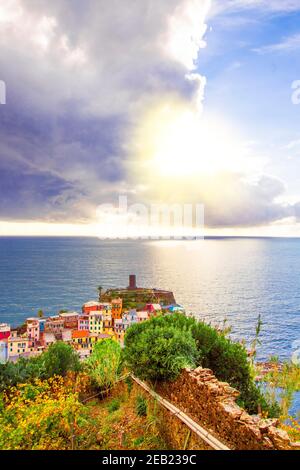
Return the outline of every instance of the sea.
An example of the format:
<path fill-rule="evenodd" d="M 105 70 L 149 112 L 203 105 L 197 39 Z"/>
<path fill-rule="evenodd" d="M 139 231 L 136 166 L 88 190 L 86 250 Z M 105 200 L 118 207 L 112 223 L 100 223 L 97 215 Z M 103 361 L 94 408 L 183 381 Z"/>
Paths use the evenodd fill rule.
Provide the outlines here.
<path fill-rule="evenodd" d="M 254 338 L 258 315 L 263 320 L 256 357 L 260 360 L 266 360 L 271 356 L 278 356 L 281 360 L 288 359 L 300 348 L 300 239 L 286 238 L 207 238 L 203 240 L 170 241 L 130 240 L 102 240 L 95 238 L 61 237 L 0 237 L 0 322 L 7 322 L 14 326 L 21 324 L 27 317 L 36 315 L 40 308 L 47 315 L 52 315 L 63 309 L 80 311 L 84 302 L 97 298 L 97 287 L 127 287 L 129 274 L 136 274 L 138 286 L 172 290 L 178 303 L 185 307 L 186 311 L 216 326 L 225 325 L 231 328 L 231 335 L 234 340 L 244 340 L 249 347 Z"/>

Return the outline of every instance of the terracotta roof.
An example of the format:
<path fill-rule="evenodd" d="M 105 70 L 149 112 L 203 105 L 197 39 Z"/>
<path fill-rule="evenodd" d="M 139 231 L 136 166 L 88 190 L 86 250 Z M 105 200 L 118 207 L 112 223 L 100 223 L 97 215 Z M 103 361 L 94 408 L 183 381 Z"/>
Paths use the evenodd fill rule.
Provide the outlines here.
<path fill-rule="evenodd" d="M 72 338 L 75 339 L 84 338 L 89 337 L 89 331 L 81 330 L 83 331 L 79 330 L 73 330 L 72 333 Z"/>

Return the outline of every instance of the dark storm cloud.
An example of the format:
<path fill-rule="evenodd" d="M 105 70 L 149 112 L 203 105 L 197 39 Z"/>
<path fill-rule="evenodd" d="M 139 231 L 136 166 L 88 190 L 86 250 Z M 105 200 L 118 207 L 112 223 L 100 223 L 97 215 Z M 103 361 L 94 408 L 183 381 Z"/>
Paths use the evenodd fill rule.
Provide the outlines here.
<path fill-rule="evenodd" d="M 7 83 L 7 105 L 0 107 L 0 157 L 1 163 L 0 218 L 27 218 L 51 220 L 73 217 L 74 221 L 91 217 L 96 206 L 105 201 L 107 195 L 126 189 L 126 176 L 123 165 L 127 150 L 126 137 L 131 126 L 135 126 L 139 112 L 154 96 L 174 92 L 189 100 L 196 93 L 199 85 L 185 79 L 186 67 L 167 55 L 163 47 L 169 19 L 176 9 L 189 4 L 191 0 L 169 0 L 165 2 L 149 0 L 138 1 L 74 0 L 2 0 L 0 8 L 3 13 L 0 34 L 0 64 L 1 78 Z"/>

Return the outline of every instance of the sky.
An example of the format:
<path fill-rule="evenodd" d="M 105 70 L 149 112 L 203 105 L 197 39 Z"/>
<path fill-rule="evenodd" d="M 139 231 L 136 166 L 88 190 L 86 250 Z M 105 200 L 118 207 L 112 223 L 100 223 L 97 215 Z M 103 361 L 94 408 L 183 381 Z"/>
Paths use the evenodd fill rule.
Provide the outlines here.
<path fill-rule="evenodd" d="M 209 234 L 285 236 L 300 236 L 300 48 L 300 0 L 114 0 L 0 0 L 0 82 L 6 86 L 6 104 L 0 104 L 0 235 L 101 235 L 102 204 L 118 204 L 118 196 L 127 196 L 129 204 L 203 204 L 205 212 L 205 232 Z"/>

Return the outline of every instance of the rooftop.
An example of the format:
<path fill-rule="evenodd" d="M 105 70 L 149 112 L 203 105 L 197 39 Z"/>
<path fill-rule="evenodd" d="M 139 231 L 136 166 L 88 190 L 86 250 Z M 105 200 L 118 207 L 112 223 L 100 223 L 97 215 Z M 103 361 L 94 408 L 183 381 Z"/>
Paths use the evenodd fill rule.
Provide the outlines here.
<path fill-rule="evenodd" d="M 79 316 L 79 313 L 77 312 L 69 312 L 65 313 L 61 313 L 59 316 L 62 318 L 65 318 Z"/>
<path fill-rule="evenodd" d="M 86 303 L 85 302 L 84 307 L 102 306 L 105 307 L 111 306 L 111 304 L 107 302 L 91 301 L 90 301 Z"/>
<path fill-rule="evenodd" d="M 72 338 L 75 339 L 86 338 L 90 336 L 90 335 L 89 331 L 81 330 L 73 330 L 72 333 Z"/>

